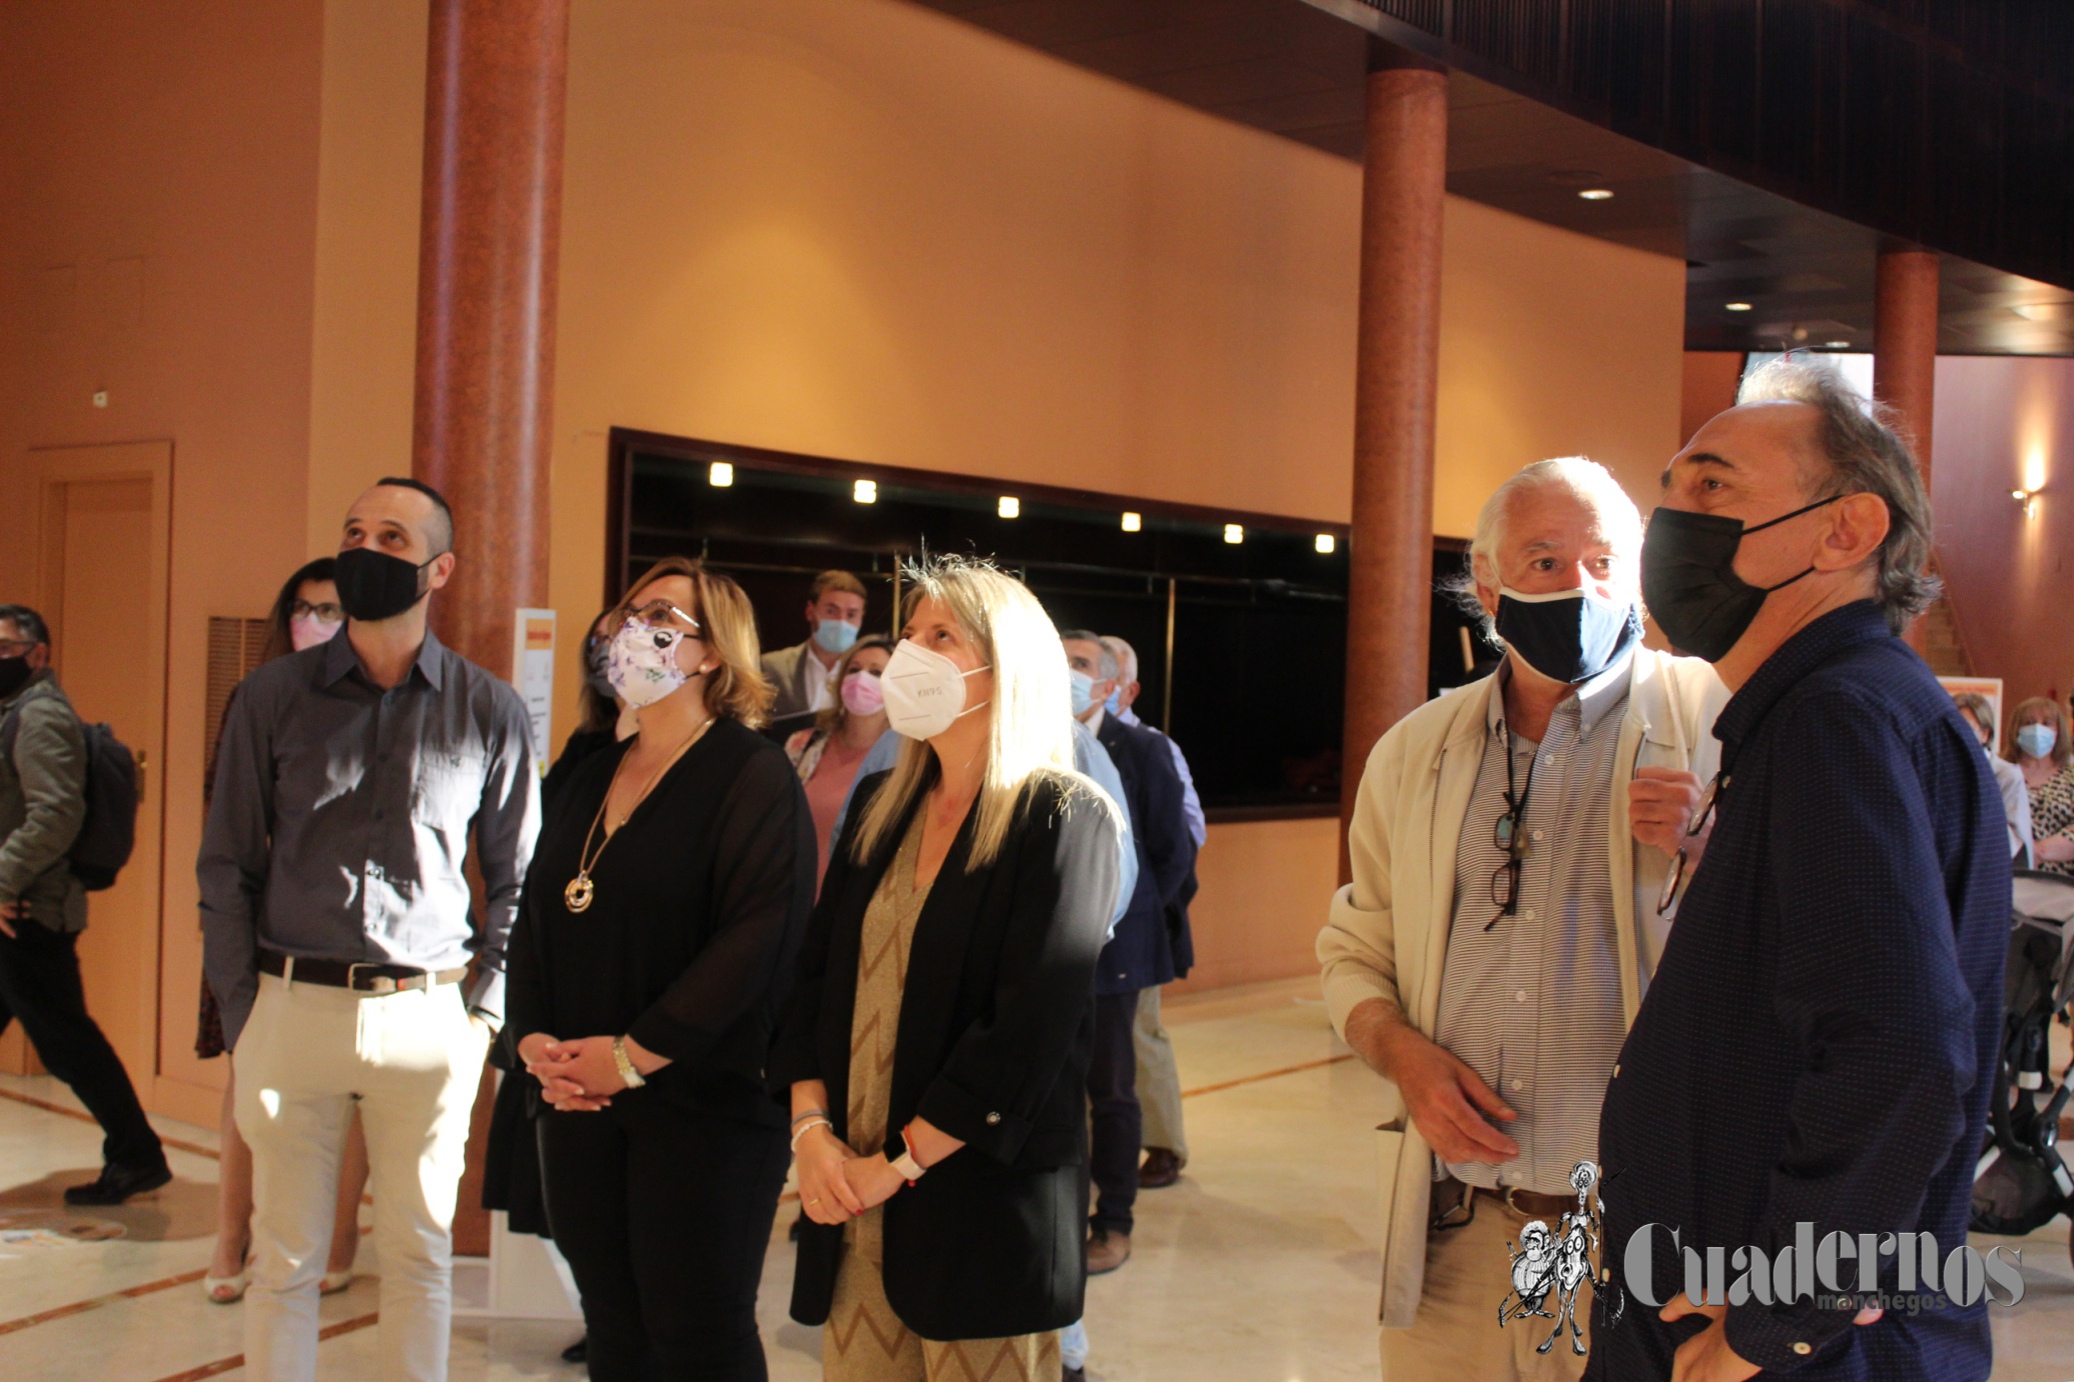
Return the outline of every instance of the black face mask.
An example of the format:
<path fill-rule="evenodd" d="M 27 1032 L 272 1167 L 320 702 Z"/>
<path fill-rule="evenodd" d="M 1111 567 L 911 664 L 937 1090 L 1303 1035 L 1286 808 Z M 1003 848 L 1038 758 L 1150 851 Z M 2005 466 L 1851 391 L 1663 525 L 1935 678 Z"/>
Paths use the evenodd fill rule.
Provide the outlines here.
<path fill-rule="evenodd" d="M 1815 571 L 1813 566 L 1772 587 L 1752 587 L 1734 572 L 1734 561 L 1742 538 L 1797 517 L 1845 497 L 1837 494 L 1751 528 L 1731 517 L 1658 507 L 1652 516 L 1642 551 L 1641 578 L 1644 599 L 1650 613 L 1675 649 L 1716 663 L 1736 645 L 1771 593 L 1796 583 Z"/>
<path fill-rule="evenodd" d="M 419 565 L 366 547 L 343 550 L 336 557 L 335 581 L 341 606 L 349 618 L 367 623 L 391 618 L 411 608 L 426 594 L 426 570 L 436 556 Z"/>
<path fill-rule="evenodd" d="M 1573 684 L 1589 680 L 1615 666 L 1643 636 L 1639 610 L 1631 603 L 1623 606 L 1606 603 L 1578 589 L 1536 596 L 1501 589 L 1495 624 L 1499 637 L 1531 667 L 1552 680 Z"/>
<path fill-rule="evenodd" d="M 26 684 L 32 674 L 26 654 L 8 658 L 0 658 L 0 699 L 10 698 Z"/>

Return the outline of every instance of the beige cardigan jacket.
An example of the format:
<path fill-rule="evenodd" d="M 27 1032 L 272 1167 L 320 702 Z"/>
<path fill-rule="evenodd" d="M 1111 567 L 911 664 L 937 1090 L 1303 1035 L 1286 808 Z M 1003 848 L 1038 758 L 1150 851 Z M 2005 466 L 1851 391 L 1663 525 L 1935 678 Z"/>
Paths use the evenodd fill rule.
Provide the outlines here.
<path fill-rule="evenodd" d="M 1348 1013 L 1370 997 L 1397 1004 L 1417 1029 L 1430 1036 L 1436 1028 L 1446 948 L 1453 910 L 1457 845 L 1481 759 L 1492 676 L 1449 692 L 1406 716 L 1378 741 L 1365 767 L 1349 834 L 1353 882 L 1337 891 L 1317 945 L 1329 1017 L 1343 1037 Z M 1681 768 L 1710 779 L 1718 764 L 1719 745 L 1710 730 L 1729 693 L 1706 662 L 1642 649 L 1636 651 L 1616 759 L 1607 843 L 1617 924 L 1623 1010 L 1630 1025 L 1668 933 L 1668 919 L 1656 917 L 1655 902 L 1669 863 L 1667 855 L 1634 841 L 1628 827 L 1628 784 L 1637 766 Z M 1396 1087 L 1385 1081 L 1389 1104 L 1378 1137 L 1383 1276 L 1382 1326 L 1407 1328 L 1413 1323 L 1423 1287 L 1432 1169 L 1431 1149 L 1408 1118 Z M 1493 1306 L 1507 1283 L 1493 1282 Z"/>

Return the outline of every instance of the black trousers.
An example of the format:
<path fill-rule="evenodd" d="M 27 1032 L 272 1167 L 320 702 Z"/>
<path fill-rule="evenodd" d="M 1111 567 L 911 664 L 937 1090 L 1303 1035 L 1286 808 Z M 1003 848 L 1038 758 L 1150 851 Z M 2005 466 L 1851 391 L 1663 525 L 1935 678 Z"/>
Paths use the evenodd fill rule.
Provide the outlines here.
<path fill-rule="evenodd" d="M 163 1146 L 148 1121 L 121 1060 L 87 1011 L 76 952 L 77 935 L 57 932 L 25 917 L 10 922 L 17 934 L 11 939 L 0 933 L 0 1032 L 5 1030 L 9 1016 L 19 1020 L 45 1066 L 73 1090 L 104 1130 L 103 1158 L 107 1164 L 129 1170 L 153 1170 L 164 1164 Z"/>
<path fill-rule="evenodd" d="M 1133 1037 L 1139 993 L 1095 995 L 1095 1038 L 1088 1080 L 1091 1115 L 1090 1172 L 1098 1193 L 1090 1227 L 1094 1230 L 1128 1235 L 1132 1231 L 1141 1146 L 1142 1112 L 1135 1088 L 1136 1061 Z"/>
<path fill-rule="evenodd" d="M 569 1263 L 582 1297 L 588 1340 L 588 1373 L 595 1382 L 635 1382 L 639 1379 L 698 1379 L 702 1382 L 763 1382 L 768 1373 L 754 1315 L 761 1271 L 790 1155 L 784 1130 L 669 1102 L 645 1090 L 624 1092 L 601 1112 L 543 1112 L 536 1124 L 547 1209 L 555 1243 Z"/>

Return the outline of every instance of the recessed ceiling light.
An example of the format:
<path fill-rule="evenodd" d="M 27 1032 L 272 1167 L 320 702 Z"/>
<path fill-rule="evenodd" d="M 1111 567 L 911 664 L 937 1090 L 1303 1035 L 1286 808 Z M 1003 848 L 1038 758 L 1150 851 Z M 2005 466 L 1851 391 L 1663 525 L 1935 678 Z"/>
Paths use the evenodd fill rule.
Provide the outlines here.
<path fill-rule="evenodd" d="M 1121 514 L 1121 527 L 1124 532 L 1139 532 L 1142 527 L 1142 517 L 1138 512 L 1126 511 Z"/>
<path fill-rule="evenodd" d="M 1334 552 L 1336 547 L 1336 540 L 1334 534 L 1322 533 L 1317 535 L 1314 540 L 1315 551 L 1320 554 L 1330 554 Z"/>
<path fill-rule="evenodd" d="M 709 483 L 715 487 L 731 487 L 734 482 L 734 468 L 731 463 L 717 461 L 710 464 L 709 472 Z"/>
<path fill-rule="evenodd" d="M 1591 188 L 1579 191 L 1577 195 L 1581 199 L 1589 201 L 1602 201 L 1612 199 L 1615 194 L 1612 190 L 1601 188 Z"/>
<path fill-rule="evenodd" d="M 1001 496 L 998 501 L 997 512 L 1000 517 L 1006 519 L 1013 519 L 1019 517 L 1020 510 L 1019 499 L 1013 496 Z"/>
<path fill-rule="evenodd" d="M 877 496 L 877 487 L 875 481 L 864 479 L 860 479 L 855 482 L 853 489 L 853 498 L 855 502 L 863 504 L 871 504 L 876 502 Z"/>
<path fill-rule="evenodd" d="M 1753 304 L 1746 302 L 1730 302 L 1725 305 L 1726 310 L 1733 312 L 1747 312 L 1753 310 Z"/>
<path fill-rule="evenodd" d="M 1235 545 L 1244 542 L 1244 526 L 1234 523 L 1224 525 L 1223 536 L 1226 543 Z"/>
<path fill-rule="evenodd" d="M 1832 340 L 1825 343 L 1825 348 L 1832 349 L 1847 349 L 1851 343 L 1847 340 Z"/>

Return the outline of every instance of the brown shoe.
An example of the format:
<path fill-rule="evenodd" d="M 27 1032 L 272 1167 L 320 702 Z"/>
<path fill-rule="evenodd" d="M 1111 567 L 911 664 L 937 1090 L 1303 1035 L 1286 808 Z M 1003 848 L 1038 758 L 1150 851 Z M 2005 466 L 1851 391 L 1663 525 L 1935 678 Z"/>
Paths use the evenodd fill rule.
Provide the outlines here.
<path fill-rule="evenodd" d="M 1154 1189 L 1170 1187 L 1177 1182 L 1180 1177 L 1182 1163 L 1176 1153 L 1168 1149 L 1155 1147 L 1147 1149 L 1146 1156 L 1138 1175 L 1138 1182 L 1141 1189 Z"/>
<path fill-rule="evenodd" d="M 1094 1231 L 1088 1241 L 1088 1274 L 1092 1276 L 1113 1272 L 1129 1259 L 1131 1252 L 1131 1240 L 1130 1235 L 1103 1231 Z"/>

